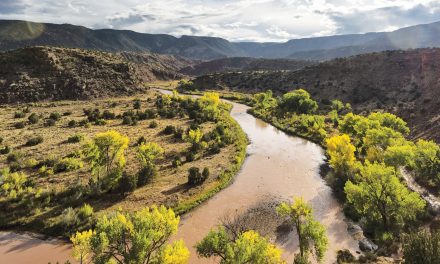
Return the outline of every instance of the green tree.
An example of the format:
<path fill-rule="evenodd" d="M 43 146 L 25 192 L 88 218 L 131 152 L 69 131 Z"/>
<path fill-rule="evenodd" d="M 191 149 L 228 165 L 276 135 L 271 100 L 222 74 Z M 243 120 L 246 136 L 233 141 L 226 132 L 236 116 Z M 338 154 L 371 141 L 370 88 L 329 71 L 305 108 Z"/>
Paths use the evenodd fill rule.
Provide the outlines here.
<path fill-rule="evenodd" d="M 152 142 L 142 143 L 138 148 L 138 157 L 141 163 L 142 167 L 139 173 L 138 177 L 138 181 L 139 185 L 144 185 L 154 177 L 156 176 L 157 172 L 156 163 L 155 165 L 156 160 L 162 156 L 164 152 L 163 148 L 156 143 Z"/>
<path fill-rule="evenodd" d="M 272 263 L 270 264 L 284 263 L 281 259 L 281 251 L 256 232 L 251 230 L 239 234 L 237 238 L 233 241 L 232 237 L 225 232 L 224 228 L 221 228 L 217 231 L 210 231 L 206 237 L 196 245 L 197 252 L 199 256 L 209 258 L 214 256 L 221 258 L 220 263 L 225 264 L 243 264 L 247 263 L 260 264 Z"/>
<path fill-rule="evenodd" d="M 308 263 L 308 257 L 310 253 L 314 253 L 318 261 L 322 260 L 328 248 L 328 240 L 325 227 L 313 218 L 313 211 L 310 205 L 309 205 L 301 198 L 294 198 L 294 203 L 281 203 L 276 209 L 277 213 L 282 216 L 287 216 L 294 227 L 298 236 L 300 250 L 299 254 L 295 255 L 296 263 Z"/>
<path fill-rule="evenodd" d="M 404 139 L 401 133 L 387 127 L 378 127 L 380 128 L 375 128 L 367 130 L 363 141 L 364 143 L 364 149 L 368 151 L 368 148 L 373 147 L 379 148 L 383 151 L 388 147 L 395 144 L 395 142 L 400 142 Z"/>
<path fill-rule="evenodd" d="M 147 142 L 149 143 L 142 143 L 138 148 L 138 157 L 141 162 L 143 166 L 145 166 L 149 164 L 153 164 L 154 166 L 154 162 L 163 155 L 164 151 L 162 147 L 160 147 L 157 143 L 151 142 Z"/>
<path fill-rule="evenodd" d="M 352 139 L 355 146 L 360 149 L 363 145 L 363 140 L 366 134 L 369 129 L 381 127 L 378 121 L 373 121 L 363 116 L 352 114 L 354 113 L 347 113 L 343 118 L 339 120 L 338 125 L 339 131 L 346 134 L 350 135 Z"/>
<path fill-rule="evenodd" d="M 220 111 L 219 107 L 221 104 L 220 97 L 218 93 L 210 92 L 205 92 L 202 97 L 198 100 L 197 101 L 199 104 L 204 117 L 207 120 L 213 121 L 217 120 L 220 113 Z"/>
<path fill-rule="evenodd" d="M 184 80 L 180 80 L 182 81 L 179 81 L 177 89 L 180 91 L 184 92 L 186 91 L 190 91 L 194 90 L 194 85 L 192 81 Z"/>
<path fill-rule="evenodd" d="M 407 221 L 414 220 L 417 214 L 422 212 L 425 206 L 425 201 L 421 199 L 418 194 L 407 189 L 405 185 L 400 182 L 394 167 L 389 167 L 382 163 L 372 163 L 367 162 L 360 169 L 360 173 L 355 176 L 354 182 L 348 180 L 344 189 L 346 194 L 348 203 L 350 203 L 358 213 L 366 217 L 369 222 L 373 223 L 377 222 L 382 225 L 383 230 L 388 231 L 393 224 L 397 226 L 406 223 Z"/>
<path fill-rule="evenodd" d="M 433 141 L 420 140 L 417 141 L 414 155 L 414 165 L 417 172 L 421 177 L 427 177 L 434 180 L 438 183 L 440 183 L 440 147 Z"/>
<path fill-rule="evenodd" d="M 108 132 L 99 133 L 94 137 L 92 141 L 88 142 L 84 147 L 84 151 L 86 158 L 89 162 L 92 170 L 92 174 L 96 176 L 99 183 L 100 177 L 104 172 L 107 177 L 115 169 L 123 167 L 125 164 L 124 150 L 128 148 L 129 138 L 115 131 L 106 131 Z"/>
<path fill-rule="evenodd" d="M 403 248 L 403 256 L 405 264 L 436 264 L 440 263 L 440 232 L 436 231 L 432 233 L 425 231 L 420 231 L 420 232 L 409 234 L 404 237 Z"/>
<path fill-rule="evenodd" d="M 351 144 L 350 137 L 345 134 L 334 136 L 326 140 L 327 153 L 330 158 L 329 162 L 331 167 L 332 167 L 337 175 L 342 178 L 344 182 L 348 179 L 348 177 L 353 171 L 354 166 L 356 161 L 354 153 L 355 153 L 355 147 Z"/>
<path fill-rule="evenodd" d="M 264 110 L 275 106 L 276 104 L 276 99 L 274 98 L 271 90 L 267 90 L 267 91 L 262 93 L 258 93 L 253 96 L 254 106 L 256 109 L 260 109 Z"/>
<path fill-rule="evenodd" d="M 393 166 L 396 168 L 402 166 L 414 167 L 415 151 L 415 147 L 413 143 L 411 142 L 406 143 L 408 144 L 401 145 L 389 146 L 383 154 L 384 158 L 384 161 L 386 165 Z"/>
<path fill-rule="evenodd" d="M 343 102 L 342 102 L 339 100 L 332 100 L 331 103 L 331 109 L 337 111 L 337 113 L 340 113 L 343 109 L 344 111 L 345 106 L 344 106 Z"/>
<path fill-rule="evenodd" d="M 286 112 L 293 112 L 297 113 L 310 114 L 315 112 L 318 108 L 317 102 L 312 99 L 307 91 L 303 89 L 299 89 L 294 91 L 286 93 L 282 96 L 278 104 L 281 109 Z"/>
<path fill-rule="evenodd" d="M 203 132 L 198 128 L 194 130 L 193 129 L 189 130 L 187 135 L 184 136 L 184 140 L 189 143 L 191 143 L 191 149 L 194 151 L 196 151 L 200 149 L 202 145 L 201 143 L 202 143 Z"/>
<path fill-rule="evenodd" d="M 158 208 L 154 206 L 136 212 L 132 214 L 117 212 L 110 216 L 104 216 L 98 220 L 94 231 L 85 231 L 77 234 L 71 238 L 77 256 L 86 256 L 91 255 L 92 262 L 96 264 L 112 263 L 131 264 L 182 264 L 187 263 L 189 256 L 189 251 L 184 245 L 182 241 L 177 241 L 171 244 L 166 244 L 170 237 L 177 232 L 179 217 L 175 216 L 173 211 L 162 206 Z"/>
<path fill-rule="evenodd" d="M 377 121 L 381 124 L 379 125 L 390 128 L 402 134 L 407 135 L 410 131 L 408 127 L 407 128 L 407 123 L 402 119 L 393 114 L 389 113 L 385 113 L 376 112 L 369 114 L 368 119 L 369 119 L 373 121 Z"/>

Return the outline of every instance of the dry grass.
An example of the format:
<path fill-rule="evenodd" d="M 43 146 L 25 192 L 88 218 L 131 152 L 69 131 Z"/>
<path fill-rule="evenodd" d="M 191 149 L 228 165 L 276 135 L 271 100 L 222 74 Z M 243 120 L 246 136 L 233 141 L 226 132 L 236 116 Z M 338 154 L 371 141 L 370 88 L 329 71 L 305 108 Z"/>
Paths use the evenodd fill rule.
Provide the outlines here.
<path fill-rule="evenodd" d="M 124 197 L 118 194 L 106 194 L 97 199 L 87 201 L 94 207 L 95 211 L 103 212 L 120 208 L 124 210 L 135 210 L 153 204 L 163 204 L 173 207 L 192 198 L 197 197 L 217 184 L 219 175 L 232 164 L 237 153 L 237 146 L 233 144 L 222 148 L 219 154 L 204 156 L 197 160 L 186 163 L 176 169 L 172 165 L 172 160 L 176 155 L 180 155 L 184 161 L 184 155 L 191 144 L 176 139 L 171 135 L 164 135 L 161 131 L 168 125 L 182 127 L 185 131 L 189 126 L 191 121 L 187 118 L 162 118 L 158 117 L 154 119 L 159 125 L 155 128 L 149 128 L 149 124 L 153 119 L 140 121 L 136 126 L 122 125 L 122 119 L 108 120 L 106 125 L 101 126 L 97 125 L 69 127 L 67 123 L 71 120 L 81 121 L 87 118 L 83 112 L 83 108 L 97 108 L 103 111 L 107 109 L 117 115 L 133 109 L 133 101 L 136 97 L 142 101 L 141 111 L 147 108 L 155 108 L 154 103 L 157 92 L 149 91 L 147 93 L 134 97 L 117 98 L 88 101 L 65 101 L 33 104 L 29 106 L 31 112 L 42 116 L 38 124 L 29 124 L 27 120 L 29 113 L 23 118 L 14 118 L 14 112 L 23 110 L 24 106 L 6 105 L 0 108 L 0 136 L 4 138 L 3 145 L 9 145 L 13 152 L 19 152 L 23 155 L 19 162 L 23 167 L 29 160 L 34 159 L 38 162 L 49 158 L 60 159 L 73 152 L 81 149 L 82 143 L 66 143 L 67 138 L 78 133 L 88 138 L 92 138 L 96 133 L 111 130 L 115 130 L 129 137 L 131 146 L 125 152 L 127 163 L 126 170 L 131 173 L 136 173 L 139 168 L 139 163 L 136 157 L 136 142 L 139 137 L 144 136 L 147 141 L 155 142 L 165 149 L 164 157 L 158 161 L 158 177 L 151 183 L 137 189 L 132 193 Z M 84 168 L 76 171 L 58 173 L 44 177 L 35 169 L 26 167 L 21 170 L 36 182 L 36 187 L 45 190 L 54 189 L 58 192 L 62 192 L 80 181 L 85 185 L 90 177 L 90 168 L 86 163 Z M 60 208 L 55 209 L 46 207 L 37 209 L 25 217 L 15 219 L 15 223 L 6 223 L 7 227 L 17 224 L 26 224 L 38 218 L 39 215 L 44 215 L 44 221 L 53 221 L 60 212 Z M 190 188 L 186 185 L 189 168 L 194 166 L 201 168 L 208 167 L 211 173 L 207 181 L 201 186 Z M 44 122 L 53 111 L 62 114 L 70 111 L 70 115 L 62 116 L 55 126 L 45 127 Z M 24 145 L 28 139 L 37 136 L 42 136 L 44 140 L 41 144 L 30 147 Z M 201 125 L 203 132 L 211 131 L 215 124 L 210 121 Z M 0 155 L 0 169 L 9 166 L 6 160 L 6 155 Z M 27 123 L 24 129 L 15 129 L 14 124 L 22 120 Z"/>

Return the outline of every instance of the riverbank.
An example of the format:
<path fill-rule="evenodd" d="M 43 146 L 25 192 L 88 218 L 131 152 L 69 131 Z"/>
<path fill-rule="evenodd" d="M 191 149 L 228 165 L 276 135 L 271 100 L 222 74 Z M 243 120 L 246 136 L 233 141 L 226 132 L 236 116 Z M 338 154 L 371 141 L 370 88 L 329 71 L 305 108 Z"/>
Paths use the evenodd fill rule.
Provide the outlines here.
<path fill-rule="evenodd" d="M 333 263 L 336 258 L 336 250 L 347 248 L 354 254 L 359 250 L 357 241 L 348 233 L 344 215 L 339 204 L 333 196 L 331 189 L 319 175 L 319 168 L 325 158 L 322 148 L 313 143 L 297 137 L 292 137 L 247 113 L 248 107 L 244 105 L 233 103 L 231 115 L 247 135 L 251 143 L 246 150 L 248 155 L 233 182 L 214 196 L 182 216 L 178 234 L 174 239 L 182 238 L 192 252 L 190 263 L 209 263 L 209 260 L 197 258 L 193 245 L 206 235 L 210 229 L 218 225 L 225 216 L 243 212 L 261 202 L 268 199 L 275 201 L 291 200 L 293 196 L 301 196 L 314 207 L 316 218 L 327 227 L 330 243 L 330 247 L 323 263 Z M 274 242 L 284 250 L 283 258 L 291 262 L 299 244 L 291 233 L 281 237 L 275 237 Z"/>
<path fill-rule="evenodd" d="M 70 256 L 71 249 L 71 245 L 65 241 L 57 239 L 45 239 L 45 237 L 31 233 L 20 233 L 4 231 L 0 231 L 0 263 L 23 264 L 33 263 L 38 264 L 57 263 L 61 264 L 68 260 L 72 263 L 78 263 Z"/>

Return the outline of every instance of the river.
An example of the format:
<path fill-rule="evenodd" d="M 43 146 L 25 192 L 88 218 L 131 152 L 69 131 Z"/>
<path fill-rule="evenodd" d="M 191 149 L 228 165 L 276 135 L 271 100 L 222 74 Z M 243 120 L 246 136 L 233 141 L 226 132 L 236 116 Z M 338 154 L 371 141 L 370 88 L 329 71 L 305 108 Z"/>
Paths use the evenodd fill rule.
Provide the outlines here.
<path fill-rule="evenodd" d="M 329 249 L 324 259 L 324 263 L 334 263 L 337 250 L 344 248 L 350 249 L 353 254 L 358 250 L 358 244 L 347 231 L 347 226 L 340 206 L 333 196 L 331 189 L 319 175 L 319 167 L 324 161 L 324 153 L 322 147 L 301 138 L 289 136 L 279 130 L 247 113 L 248 107 L 241 104 L 233 103 L 231 114 L 248 136 L 251 142 L 247 149 L 248 156 L 245 161 L 242 168 L 231 185 L 204 203 L 182 217 L 178 233 L 174 239 L 183 239 L 191 252 L 190 263 L 215 263 L 211 260 L 197 258 L 194 248 L 195 243 L 200 240 L 214 227 L 219 224 L 219 220 L 228 214 L 243 211 L 268 197 L 283 200 L 290 199 L 294 196 L 301 196 L 312 205 L 316 219 L 326 226 L 329 239 Z M 60 261 L 69 258 L 68 251 L 63 244 L 40 241 L 40 243 L 27 243 L 24 237 L 20 237 L 22 246 L 16 246 L 17 238 L 9 233 L 0 234 L 0 263 L 6 263 L 25 264 L 34 253 L 38 258 L 31 263 L 44 264 L 56 257 Z M 298 242 L 292 233 L 287 239 L 277 243 L 283 250 L 283 258 L 290 264 L 293 260 L 293 256 L 298 247 Z"/>

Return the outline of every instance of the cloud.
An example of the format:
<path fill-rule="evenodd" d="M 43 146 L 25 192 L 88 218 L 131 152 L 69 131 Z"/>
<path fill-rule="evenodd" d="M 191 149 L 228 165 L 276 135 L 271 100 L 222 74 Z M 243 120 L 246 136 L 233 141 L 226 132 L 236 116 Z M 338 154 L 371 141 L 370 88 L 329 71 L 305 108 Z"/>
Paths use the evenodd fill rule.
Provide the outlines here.
<path fill-rule="evenodd" d="M 412 7 L 408 8 L 397 6 L 386 7 L 364 11 L 360 10 L 356 10 L 347 14 L 335 12 L 329 14 L 332 20 L 337 24 L 337 33 L 341 34 L 352 33 L 382 31 L 388 31 L 417 24 L 434 22 L 440 20 L 440 2 L 433 2 L 426 5 L 418 4 Z"/>
<path fill-rule="evenodd" d="M 23 14 L 23 13 L 28 6 L 25 1 L 19 0 L 4 0 L 0 1 L 0 14 Z"/>
<path fill-rule="evenodd" d="M 78 0 L 0 0 L 0 18 L 7 19 L 22 19 L 42 22 L 65 23 L 71 23 L 96 28 L 107 28 L 135 30 L 139 32 L 172 34 L 176 36 L 187 35 L 200 35 L 221 37 L 234 41 L 285 41 L 289 39 L 337 34 L 358 33 L 389 30 L 422 23 L 428 23 L 440 20 L 440 0 L 292 0 L 160 0 L 127 0 L 123 1 L 115 0 L 100 1 Z"/>

